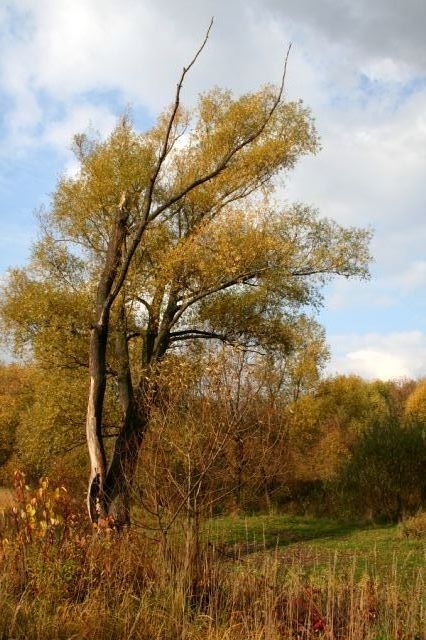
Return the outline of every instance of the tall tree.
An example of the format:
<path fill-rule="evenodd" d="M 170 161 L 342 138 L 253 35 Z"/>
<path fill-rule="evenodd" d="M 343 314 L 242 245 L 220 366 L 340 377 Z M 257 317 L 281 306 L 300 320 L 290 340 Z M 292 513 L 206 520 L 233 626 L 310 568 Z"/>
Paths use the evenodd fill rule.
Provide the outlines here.
<path fill-rule="evenodd" d="M 369 231 L 342 227 L 302 205 L 283 208 L 272 198 L 277 176 L 291 169 L 302 155 L 318 151 L 318 139 L 309 111 L 301 102 L 286 102 L 283 97 L 285 69 L 280 87 L 268 85 L 255 92 L 238 97 L 218 88 L 203 94 L 191 112 L 180 105 L 183 80 L 206 42 L 179 78 L 174 102 L 150 130 L 138 134 L 125 116 L 105 142 L 80 135 L 74 141 L 80 169 L 76 177 L 62 177 L 53 196 L 52 207 L 42 218 L 43 237 L 36 246 L 30 268 L 12 272 L 4 293 L 2 315 L 18 346 L 26 348 L 42 363 L 71 367 L 88 366 L 90 379 L 86 431 L 91 470 L 87 501 L 92 522 L 107 522 L 119 528 L 130 523 L 130 491 L 139 453 L 158 391 L 157 372 L 167 354 L 191 341 L 217 340 L 268 351 L 279 348 L 290 352 L 297 343 L 297 326 L 303 324 L 307 308 L 321 303 L 320 288 L 331 275 L 367 276 Z M 105 441 L 105 407 L 107 395 L 116 400 L 121 415 L 109 461 Z M 90 345 L 88 358 L 83 347 L 88 339 Z"/>

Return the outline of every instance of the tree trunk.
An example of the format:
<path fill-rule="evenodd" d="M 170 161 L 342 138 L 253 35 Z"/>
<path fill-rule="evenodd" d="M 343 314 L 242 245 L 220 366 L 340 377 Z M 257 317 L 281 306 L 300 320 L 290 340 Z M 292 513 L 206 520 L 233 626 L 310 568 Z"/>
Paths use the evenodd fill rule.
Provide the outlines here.
<path fill-rule="evenodd" d="M 86 427 L 86 434 L 91 467 L 87 500 L 89 515 L 92 522 L 96 522 L 100 518 L 106 518 L 106 506 L 103 499 L 106 470 L 106 457 L 102 434 L 102 416 L 106 382 L 105 368 L 106 332 L 104 327 L 95 326 L 92 330 L 90 344 L 90 385 L 87 412 Z"/>
<path fill-rule="evenodd" d="M 140 416 L 138 410 L 129 415 L 118 436 L 115 445 L 111 461 L 107 472 L 105 484 L 105 493 L 108 517 L 111 527 L 119 531 L 130 525 L 130 509 L 131 495 L 138 458 L 148 420 L 146 416 Z"/>
<path fill-rule="evenodd" d="M 106 353 L 110 329 L 110 312 L 113 301 L 111 294 L 118 268 L 122 258 L 122 251 L 126 233 L 126 226 L 129 213 L 124 207 L 125 202 L 124 197 L 123 206 L 119 207 L 113 230 L 108 244 L 104 267 L 100 276 L 96 297 L 95 316 L 91 331 L 90 339 L 89 362 L 90 383 L 86 422 L 86 435 L 91 467 L 87 498 L 88 510 L 91 521 L 95 523 L 107 517 L 108 511 L 105 495 L 106 465 L 106 457 L 103 439 L 102 426 L 105 392 L 106 388 Z"/>
<path fill-rule="evenodd" d="M 138 399 L 135 395 L 130 365 L 124 297 L 120 301 L 115 338 L 115 350 L 117 362 L 117 380 L 119 399 L 122 411 L 122 421 L 106 476 L 104 489 L 106 506 L 106 511 L 110 526 L 117 530 L 121 530 L 130 525 L 130 504 L 131 494 L 139 453 L 148 422 L 149 416 L 149 403 L 147 397 L 144 393 L 144 383 L 139 384 Z"/>

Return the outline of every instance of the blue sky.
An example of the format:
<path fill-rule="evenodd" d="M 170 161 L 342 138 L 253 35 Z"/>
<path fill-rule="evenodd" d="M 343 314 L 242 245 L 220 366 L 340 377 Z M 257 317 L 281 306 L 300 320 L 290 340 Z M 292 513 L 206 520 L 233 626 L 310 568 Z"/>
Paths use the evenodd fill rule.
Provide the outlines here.
<path fill-rule="evenodd" d="M 325 307 L 319 316 L 326 328 L 332 356 L 329 366 L 330 373 L 358 373 L 367 377 L 426 376 L 426 253 L 426 48 L 423 41 L 426 28 L 426 5 L 423 0 L 298 0 L 179 0 L 3 0 L 0 6 L 0 278 L 12 266 L 24 264 L 37 231 L 33 211 L 47 203 L 59 175 L 75 166 L 69 147 L 72 135 L 89 127 L 107 135 L 119 114 L 130 105 L 137 125 L 143 129 L 171 99 L 179 71 L 195 51 L 213 14 L 216 22 L 207 47 L 187 83 L 183 98 L 191 105 L 199 92 L 215 85 L 228 87 L 239 93 L 279 79 L 283 55 L 289 40 L 293 45 L 287 78 L 288 97 L 300 97 L 312 108 L 322 140 L 323 150 L 317 157 L 304 159 L 287 178 L 282 198 L 307 202 L 342 224 L 369 226 L 374 228 L 372 278 L 368 283 L 337 281 L 325 289 Z"/>

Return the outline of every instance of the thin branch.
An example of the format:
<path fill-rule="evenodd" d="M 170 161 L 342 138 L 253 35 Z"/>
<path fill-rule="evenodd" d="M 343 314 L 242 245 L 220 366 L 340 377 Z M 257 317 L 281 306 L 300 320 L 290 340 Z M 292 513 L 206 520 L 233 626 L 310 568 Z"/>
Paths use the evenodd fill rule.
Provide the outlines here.
<path fill-rule="evenodd" d="M 148 193 L 144 216 L 146 221 L 148 218 L 152 200 L 152 196 L 156 180 L 166 157 L 169 151 L 169 142 L 172 129 L 180 104 L 180 95 L 184 80 L 188 72 L 193 66 L 204 48 L 207 42 L 213 23 L 213 18 L 212 18 L 203 41 L 201 45 L 187 67 L 184 66 L 177 86 L 173 109 L 168 124 L 161 152 L 155 168 L 150 180 L 150 185 Z"/>
<path fill-rule="evenodd" d="M 167 127 L 162 149 L 150 180 L 149 188 L 145 197 L 145 202 L 144 213 L 140 224 L 136 231 L 134 238 L 124 263 L 116 285 L 109 297 L 108 304 L 111 305 L 120 291 L 127 274 L 131 261 L 140 241 L 148 222 L 154 218 L 150 214 L 154 189 L 158 176 L 169 151 L 169 142 L 172 129 L 180 104 L 180 95 L 184 80 L 187 74 L 193 66 L 206 45 L 213 23 L 213 18 L 212 18 L 203 41 L 201 45 L 187 67 L 183 68 L 176 90 L 174 105 L 172 111 Z"/>
<path fill-rule="evenodd" d="M 291 271 L 290 275 L 293 277 L 302 277 L 320 275 L 328 275 L 333 274 L 340 275 L 344 275 L 347 273 L 347 269 L 343 268 L 337 268 L 330 265 L 325 265 L 319 268 L 309 268 L 298 270 Z"/>
<path fill-rule="evenodd" d="M 292 47 L 292 43 L 290 42 L 285 56 L 282 77 L 279 92 L 279 99 L 280 101 L 283 94 L 285 86 L 285 82 L 287 70 L 287 66 L 290 53 Z"/>
<path fill-rule="evenodd" d="M 155 183 L 165 157 L 164 150 L 170 134 L 179 103 L 180 93 L 182 82 L 187 72 L 191 67 L 204 47 L 212 25 L 211 21 L 205 40 L 188 67 L 183 70 L 177 90 L 174 109 L 171 116 L 166 134 L 165 144 L 153 175 L 155 182 L 151 181 L 147 196 L 145 214 L 138 227 L 118 277 L 115 287 L 108 298 L 107 305 L 110 307 L 120 291 L 127 274 L 132 258 L 138 247 L 143 234 L 148 224 L 157 218 L 160 214 L 197 187 L 210 181 L 222 173 L 236 154 L 260 136 L 264 131 L 281 101 L 284 89 L 288 58 L 291 47 L 290 43 L 286 54 L 281 82 L 278 92 L 269 111 L 261 124 L 257 129 L 229 151 L 216 166 L 213 170 L 193 181 L 174 196 L 158 207 L 149 215 Z"/>
<path fill-rule="evenodd" d="M 199 292 L 185 302 L 181 305 L 173 320 L 174 325 L 181 318 L 183 314 L 190 306 L 206 297 L 224 290 L 238 284 L 246 284 L 248 281 L 266 271 L 270 267 L 266 267 L 256 270 L 256 271 L 238 275 L 234 278 L 218 285 L 209 288 Z"/>
<path fill-rule="evenodd" d="M 227 340 L 226 335 L 214 332 L 195 329 L 188 329 L 186 330 L 181 330 L 170 333 L 170 340 L 173 342 L 190 339 L 202 338 L 207 339 L 216 339 L 226 343 Z"/>
<path fill-rule="evenodd" d="M 151 313 L 151 306 L 144 298 L 137 296 L 133 296 L 131 300 L 132 301 L 136 301 L 142 304 L 147 309 L 148 313 Z"/>
<path fill-rule="evenodd" d="M 230 427 L 223 437 L 221 442 L 219 442 L 217 447 L 212 456 L 205 467 L 200 473 L 195 483 L 189 489 L 181 502 L 175 511 L 164 530 L 166 532 L 168 532 L 186 503 L 188 499 L 200 486 L 203 480 L 210 470 L 210 469 L 221 452 L 223 450 L 230 433 Z M 220 438 L 217 434 L 215 440 L 210 450 L 214 450 L 214 447 Z"/>

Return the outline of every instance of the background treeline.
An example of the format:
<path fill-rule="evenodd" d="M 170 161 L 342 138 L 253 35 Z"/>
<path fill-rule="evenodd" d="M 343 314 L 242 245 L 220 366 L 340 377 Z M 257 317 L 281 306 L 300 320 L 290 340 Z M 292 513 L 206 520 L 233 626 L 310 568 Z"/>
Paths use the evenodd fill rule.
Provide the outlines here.
<path fill-rule="evenodd" d="M 366 381 L 353 375 L 322 379 L 318 373 L 326 356 L 319 336 L 317 342 L 310 337 L 308 350 L 305 343 L 289 357 L 275 354 L 267 357 L 232 347 L 202 349 L 197 346 L 166 358 L 159 375 L 160 384 L 139 465 L 134 499 L 140 519 L 153 518 L 166 531 L 179 513 L 195 519 L 201 514 L 246 513 L 272 511 L 395 521 L 420 509 L 426 500 L 426 380 Z M 42 369 L 29 365 L 2 364 L 0 370 L 0 483 L 9 485 L 14 469 L 20 468 L 31 481 L 47 474 L 84 499 L 88 465 L 83 431 L 87 382 L 85 368 Z M 108 392 L 111 406 L 103 429 L 114 437 L 114 379 L 112 375 Z"/>

